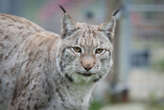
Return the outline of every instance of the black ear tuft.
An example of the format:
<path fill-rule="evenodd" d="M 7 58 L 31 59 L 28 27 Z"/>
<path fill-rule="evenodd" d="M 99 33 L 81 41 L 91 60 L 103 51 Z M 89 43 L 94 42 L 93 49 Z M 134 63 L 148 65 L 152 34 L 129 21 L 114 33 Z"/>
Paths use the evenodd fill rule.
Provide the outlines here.
<path fill-rule="evenodd" d="M 116 16 L 116 14 L 121 10 L 119 9 L 115 10 L 112 14 L 112 16 Z"/>
<path fill-rule="evenodd" d="M 66 11 L 62 5 L 58 5 L 60 9 L 64 12 L 62 22 L 62 32 L 61 30 L 62 34 L 62 38 L 63 38 L 67 37 L 65 36 L 68 35 L 73 32 L 76 28 L 75 24 L 76 24 L 74 20 L 72 18 Z"/>
<path fill-rule="evenodd" d="M 66 10 L 65 9 L 62 5 L 58 5 L 61 10 L 65 13 L 66 13 Z"/>

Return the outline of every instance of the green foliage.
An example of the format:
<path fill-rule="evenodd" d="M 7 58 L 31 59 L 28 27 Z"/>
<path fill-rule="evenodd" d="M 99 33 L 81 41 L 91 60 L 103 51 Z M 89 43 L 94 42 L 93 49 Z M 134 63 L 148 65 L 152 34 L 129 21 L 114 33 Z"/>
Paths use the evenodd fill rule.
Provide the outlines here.
<path fill-rule="evenodd" d="M 164 110 L 164 105 L 160 104 L 152 104 L 154 105 L 150 105 L 145 109 L 148 110 Z"/>
<path fill-rule="evenodd" d="M 162 59 L 156 62 L 152 65 L 154 69 L 161 71 L 164 71 L 164 59 Z"/>
<path fill-rule="evenodd" d="M 147 104 L 146 110 L 164 110 L 164 102 L 160 101 L 158 97 L 157 99 L 157 97 L 153 92 L 151 95 L 150 93 L 149 101 L 148 106 Z"/>
<path fill-rule="evenodd" d="M 102 103 L 97 101 L 93 101 L 90 106 L 89 110 L 99 110 L 105 105 L 103 104 Z"/>

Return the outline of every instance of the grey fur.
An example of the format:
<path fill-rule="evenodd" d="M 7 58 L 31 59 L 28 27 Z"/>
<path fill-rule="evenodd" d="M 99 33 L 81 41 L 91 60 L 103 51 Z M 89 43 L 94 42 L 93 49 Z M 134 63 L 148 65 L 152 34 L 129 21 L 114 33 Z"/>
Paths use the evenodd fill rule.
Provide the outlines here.
<path fill-rule="evenodd" d="M 0 17 L 0 109 L 6 110 L 8 107 L 8 110 L 87 110 L 89 106 L 91 94 L 96 84 L 99 80 L 104 78 L 111 70 L 112 64 L 112 55 L 113 45 L 105 34 L 100 30 L 101 26 L 90 25 L 83 23 L 74 23 L 72 19 L 66 15 L 64 16 L 63 23 L 63 32 L 61 37 L 54 33 L 49 32 L 43 29 L 37 25 L 23 18 L 18 17 L 4 14 L 1 14 Z M 96 48 L 105 48 L 104 53 L 97 55 L 94 53 Z M 76 53 L 73 49 L 74 46 L 78 46 L 82 49 L 82 53 Z M 84 66 L 88 65 L 92 66 L 89 72 L 85 70 Z M 72 29 L 76 29 L 73 33 Z"/>

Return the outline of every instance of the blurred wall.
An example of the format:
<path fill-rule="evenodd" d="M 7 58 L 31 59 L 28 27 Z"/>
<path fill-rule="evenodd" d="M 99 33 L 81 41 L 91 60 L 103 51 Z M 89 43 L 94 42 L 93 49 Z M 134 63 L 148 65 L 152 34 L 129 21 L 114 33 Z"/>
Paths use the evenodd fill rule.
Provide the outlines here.
<path fill-rule="evenodd" d="M 3 13 L 7 13 L 19 16 L 22 16 L 26 18 L 31 20 L 36 23 L 39 24 L 45 28 L 50 31 L 54 31 L 55 32 L 60 33 L 60 24 L 63 13 L 60 9 L 59 10 L 58 4 L 63 5 L 67 11 L 76 21 L 85 22 L 92 24 L 99 24 L 104 22 L 107 21 L 108 12 L 107 13 L 108 9 L 106 3 L 109 1 L 107 0 L 0 0 L 0 12 Z"/>

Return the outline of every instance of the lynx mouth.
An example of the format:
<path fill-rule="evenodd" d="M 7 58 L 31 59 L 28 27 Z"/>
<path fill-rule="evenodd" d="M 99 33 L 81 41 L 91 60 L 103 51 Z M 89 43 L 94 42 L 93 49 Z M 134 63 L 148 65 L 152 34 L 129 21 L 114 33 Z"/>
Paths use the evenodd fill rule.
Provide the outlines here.
<path fill-rule="evenodd" d="M 95 74 L 93 73 L 86 72 L 86 73 L 77 72 L 77 74 L 87 77 L 89 77 L 93 75 Z"/>

